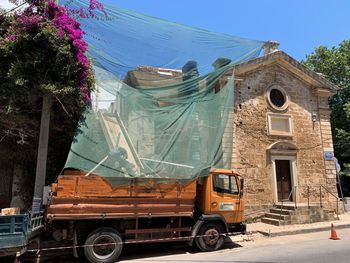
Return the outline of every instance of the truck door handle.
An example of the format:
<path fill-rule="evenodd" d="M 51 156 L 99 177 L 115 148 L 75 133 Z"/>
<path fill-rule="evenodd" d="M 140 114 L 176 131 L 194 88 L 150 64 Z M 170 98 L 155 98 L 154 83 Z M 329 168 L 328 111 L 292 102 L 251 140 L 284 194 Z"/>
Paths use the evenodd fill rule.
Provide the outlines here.
<path fill-rule="evenodd" d="M 215 207 L 219 204 L 216 202 L 212 202 L 211 205 Z"/>

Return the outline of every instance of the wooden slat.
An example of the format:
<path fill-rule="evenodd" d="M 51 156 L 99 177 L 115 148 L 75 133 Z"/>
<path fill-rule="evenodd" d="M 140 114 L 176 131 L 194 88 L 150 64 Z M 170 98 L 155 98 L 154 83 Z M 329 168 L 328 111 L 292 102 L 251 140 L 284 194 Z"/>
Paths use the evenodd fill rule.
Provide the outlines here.
<path fill-rule="evenodd" d="M 125 196 L 134 197 L 164 197 L 168 198 L 181 196 L 183 198 L 194 198 L 196 191 L 196 182 L 192 181 L 186 185 L 181 185 L 173 182 L 158 184 L 151 180 L 144 180 L 138 184 L 138 183 L 113 187 L 109 181 L 102 177 L 94 175 L 86 176 L 82 173 L 79 175 L 61 175 L 59 177 L 56 189 L 57 191 L 53 194 L 59 197 L 72 197 L 76 196 L 83 197 L 127 197 Z"/>
<path fill-rule="evenodd" d="M 106 213 L 117 213 L 121 214 L 128 213 L 147 213 L 151 214 L 171 212 L 190 212 L 194 209 L 192 205 L 179 205 L 181 206 L 173 205 L 153 205 L 155 206 L 143 205 L 145 206 L 139 205 L 136 206 L 132 205 L 109 205 L 111 206 L 105 205 L 95 205 L 81 204 L 77 205 L 63 204 L 58 205 L 52 205 L 47 209 L 48 213 L 52 214 L 56 213 L 60 214 L 81 213 L 97 213 L 101 214 Z"/>
<path fill-rule="evenodd" d="M 185 217 L 192 217 L 194 213 L 186 212 L 169 212 L 165 213 L 159 213 L 150 215 L 149 213 L 126 213 L 122 214 L 116 213 L 105 213 L 101 214 L 93 213 L 61 214 L 47 214 L 47 218 L 49 221 L 58 220 L 77 220 L 98 219 L 119 219 L 124 218 L 122 219 L 135 218 L 148 218 L 153 217 L 151 218 L 166 217 L 170 216 Z"/>
<path fill-rule="evenodd" d="M 187 241 L 192 239 L 192 237 L 172 237 L 174 238 L 170 238 L 156 239 L 158 238 L 152 239 L 126 239 L 126 242 L 129 243 L 157 243 L 173 241 Z"/>
<path fill-rule="evenodd" d="M 127 234 L 137 234 L 154 233 L 159 233 L 164 232 L 162 233 L 180 232 L 189 232 L 193 229 L 190 227 L 183 227 L 181 228 L 161 228 L 143 229 L 128 229 L 124 232 Z"/>
<path fill-rule="evenodd" d="M 183 198 L 116 198 L 100 197 L 102 198 L 94 197 L 55 197 L 55 195 L 52 199 L 52 204 L 109 204 L 146 204 L 144 203 L 153 204 L 193 204 L 195 199 Z"/>
<path fill-rule="evenodd" d="M 181 185 L 172 181 L 168 183 L 157 183 L 153 180 L 143 180 L 137 179 L 139 182 L 121 186 L 113 187 L 109 181 L 102 177 L 95 175 L 84 176 L 85 173 L 77 171 L 70 171 L 70 175 L 67 174 L 59 176 L 57 185 L 53 188 L 54 192 L 51 204 L 47 208 L 48 214 L 47 218 L 56 220 L 71 219 L 84 219 L 116 218 L 136 217 L 193 216 L 194 199 L 196 192 L 196 181 L 192 181 L 186 185 Z"/>

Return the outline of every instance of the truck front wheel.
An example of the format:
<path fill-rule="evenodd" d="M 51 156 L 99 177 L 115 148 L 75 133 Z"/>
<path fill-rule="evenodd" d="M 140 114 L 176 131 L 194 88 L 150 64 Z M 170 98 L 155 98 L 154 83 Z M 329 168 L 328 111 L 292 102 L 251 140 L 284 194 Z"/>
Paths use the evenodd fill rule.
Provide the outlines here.
<path fill-rule="evenodd" d="M 119 233 L 113 228 L 101 227 L 92 232 L 87 238 L 85 242 L 84 252 L 86 257 L 90 263 L 111 263 L 116 261 L 120 255 L 123 247 L 122 239 Z"/>
<path fill-rule="evenodd" d="M 224 239 L 223 230 L 221 224 L 214 222 L 205 222 L 200 228 L 195 239 L 195 243 L 198 248 L 202 251 L 206 252 L 209 251 L 213 251 L 221 249 L 224 243 Z"/>

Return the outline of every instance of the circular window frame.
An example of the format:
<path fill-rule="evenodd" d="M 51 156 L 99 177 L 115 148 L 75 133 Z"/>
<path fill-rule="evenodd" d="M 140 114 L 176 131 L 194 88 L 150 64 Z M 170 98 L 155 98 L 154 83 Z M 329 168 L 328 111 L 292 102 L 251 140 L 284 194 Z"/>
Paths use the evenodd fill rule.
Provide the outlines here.
<path fill-rule="evenodd" d="M 271 107 L 275 110 L 281 112 L 281 111 L 285 111 L 288 108 L 289 104 L 289 97 L 287 93 L 286 93 L 284 89 L 277 85 L 272 85 L 268 87 L 265 94 L 266 95 L 266 99 L 270 107 Z M 280 107 L 279 107 L 272 103 L 271 99 L 270 98 L 270 94 L 273 89 L 275 89 L 281 92 L 285 99 L 285 103 Z"/>

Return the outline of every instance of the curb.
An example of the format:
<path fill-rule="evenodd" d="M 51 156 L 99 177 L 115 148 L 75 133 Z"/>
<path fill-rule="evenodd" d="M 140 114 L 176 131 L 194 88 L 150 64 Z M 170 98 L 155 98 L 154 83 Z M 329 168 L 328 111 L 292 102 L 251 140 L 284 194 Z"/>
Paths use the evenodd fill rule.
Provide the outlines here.
<path fill-rule="evenodd" d="M 274 232 L 268 231 L 270 232 L 262 231 L 259 230 L 255 232 L 257 232 L 265 236 L 270 237 L 275 237 L 279 236 L 292 235 L 308 233 L 319 232 L 330 230 L 330 226 L 321 226 L 323 227 L 305 228 L 299 229 L 287 230 L 278 232 Z M 336 229 L 341 229 L 350 228 L 350 222 L 349 224 L 345 224 L 339 225 L 336 226 Z"/>

